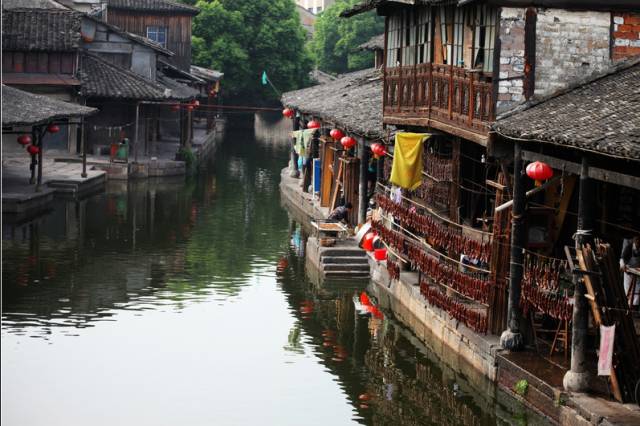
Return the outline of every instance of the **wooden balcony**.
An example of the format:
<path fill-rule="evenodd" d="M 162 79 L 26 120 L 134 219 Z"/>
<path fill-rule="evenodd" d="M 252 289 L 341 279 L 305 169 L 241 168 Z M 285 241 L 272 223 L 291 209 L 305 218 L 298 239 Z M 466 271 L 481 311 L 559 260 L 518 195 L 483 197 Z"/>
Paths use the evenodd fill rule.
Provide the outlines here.
<path fill-rule="evenodd" d="M 490 123 L 495 120 L 495 101 L 491 76 L 481 72 L 452 66 L 428 63 L 419 65 L 390 68 L 385 69 L 383 108 L 384 114 L 384 123 L 402 125 L 430 126 L 482 144 L 486 145 L 487 137 Z"/>

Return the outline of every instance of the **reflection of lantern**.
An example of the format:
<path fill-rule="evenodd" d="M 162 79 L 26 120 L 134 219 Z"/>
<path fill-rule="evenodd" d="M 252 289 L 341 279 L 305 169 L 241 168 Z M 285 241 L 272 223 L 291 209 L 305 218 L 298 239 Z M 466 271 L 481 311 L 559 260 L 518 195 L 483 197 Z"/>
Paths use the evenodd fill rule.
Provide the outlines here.
<path fill-rule="evenodd" d="M 47 131 L 50 133 L 57 133 L 60 131 L 60 127 L 57 125 L 53 123 L 52 123 L 47 126 Z"/>
<path fill-rule="evenodd" d="M 194 110 L 194 106 L 193 104 L 189 104 L 188 106 L 187 104 L 187 109 L 188 111 L 192 111 Z"/>
<path fill-rule="evenodd" d="M 22 145 L 27 145 L 31 144 L 32 140 L 32 138 L 31 136 L 27 134 L 22 134 L 24 135 L 20 135 L 17 139 L 17 142 Z"/>
<path fill-rule="evenodd" d="M 174 112 L 176 112 L 180 110 L 180 104 L 174 104 L 171 106 L 171 110 Z"/>
<path fill-rule="evenodd" d="M 383 156 L 386 155 L 386 150 L 383 144 L 379 143 L 375 143 L 371 145 L 371 150 L 375 157 L 378 158 Z"/>
<path fill-rule="evenodd" d="M 339 129 L 335 128 L 337 129 L 333 129 L 330 131 L 330 135 L 333 140 L 336 141 L 340 140 L 341 138 L 345 136 L 343 132 Z"/>
<path fill-rule="evenodd" d="M 364 237 L 363 241 L 362 248 L 367 251 L 373 251 L 374 247 L 373 246 L 373 241 L 376 236 L 375 232 L 368 232 Z"/>
<path fill-rule="evenodd" d="M 293 109 L 287 108 L 285 108 L 282 112 L 283 116 L 287 117 L 288 118 L 293 118 L 294 114 L 294 113 Z"/>
<path fill-rule="evenodd" d="M 198 100 L 194 99 L 192 102 L 192 104 L 194 107 L 198 107 L 200 106 L 200 102 Z"/>
<path fill-rule="evenodd" d="M 307 123 L 307 128 L 310 129 L 317 129 L 321 127 L 320 123 L 319 122 L 315 120 L 312 120 Z"/>
<path fill-rule="evenodd" d="M 341 138 L 340 142 L 342 146 L 343 146 L 345 150 L 349 150 L 350 149 L 356 145 L 356 140 L 353 138 L 349 136 L 344 136 L 346 137 Z"/>
<path fill-rule="evenodd" d="M 40 153 L 40 148 L 34 145 L 29 145 L 27 148 L 27 150 L 31 155 L 35 155 L 39 153 Z"/>
<path fill-rule="evenodd" d="M 386 260 L 387 256 L 387 252 L 386 248 L 382 248 L 378 249 L 375 249 L 374 252 L 374 256 L 375 260 L 380 261 Z"/>
<path fill-rule="evenodd" d="M 543 180 L 547 180 L 553 176 L 553 171 L 551 167 L 545 163 L 538 161 L 529 164 L 526 168 L 526 173 L 530 178 L 535 180 L 535 185 L 540 186 Z"/>

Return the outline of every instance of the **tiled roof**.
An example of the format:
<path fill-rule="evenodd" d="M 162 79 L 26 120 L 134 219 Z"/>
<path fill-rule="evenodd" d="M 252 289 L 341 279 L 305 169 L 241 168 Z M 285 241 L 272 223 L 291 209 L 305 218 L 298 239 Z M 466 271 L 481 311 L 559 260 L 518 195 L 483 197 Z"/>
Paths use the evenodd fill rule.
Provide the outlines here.
<path fill-rule="evenodd" d="M 2 50 L 35 51 L 72 51 L 78 49 L 80 42 L 81 13 L 66 9 L 12 9 L 3 11 L 2 44 Z"/>
<path fill-rule="evenodd" d="M 359 44 L 359 49 L 366 50 L 383 50 L 384 48 L 384 34 L 381 34 L 374 36 L 366 42 L 360 45 Z"/>
<path fill-rule="evenodd" d="M 611 156 L 640 160 L 640 60 L 635 60 L 617 68 L 617 71 L 537 104 L 523 111 L 515 113 L 497 121 L 493 126 L 494 130 L 505 136 L 565 146 L 585 151 L 589 151 Z"/>
<path fill-rule="evenodd" d="M 67 7 L 53 0 L 2 0 L 2 8 L 5 9 L 28 8 L 51 9 L 68 9 Z"/>
<path fill-rule="evenodd" d="M 197 66 L 191 65 L 190 69 L 190 73 L 202 79 L 210 81 L 216 81 L 221 80 L 224 75 L 222 72 L 215 70 Z"/>
<path fill-rule="evenodd" d="M 2 85 L 2 126 L 16 126 L 35 125 L 42 124 L 51 120 L 89 115 L 99 111 L 94 108 L 87 107 L 57 100 L 46 96 L 33 94 L 8 86 Z"/>
<path fill-rule="evenodd" d="M 200 13 L 198 8 L 172 1 L 162 0 L 108 0 L 108 8 L 150 12 L 171 13 L 185 13 L 194 15 Z"/>
<path fill-rule="evenodd" d="M 158 84 L 170 90 L 170 92 L 167 97 L 168 99 L 177 100 L 187 100 L 196 98 L 199 95 L 199 91 L 193 88 L 168 77 L 162 72 L 158 70 L 157 75 Z"/>
<path fill-rule="evenodd" d="M 159 100 L 167 98 L 163 87 L 138 75 L 133 72 L 117 67 L 93 54 L 85 53 L 82 54 L 80 63 L 79 76 L 82 83 L 81 90 L 81 94 L 86 97 L 94 97 L 124 99 L 132 99 Z"/>
<path fill-rule="evenodd" d="M 304 89 L 283 93 L 282 100 L 284 105 L 295 108 L 305 113 L 314 115 L 328 121 L 332 122 L 344 130 L 351 131 L 370 138 L 383 137 L 382 114 L 382 76 L 379 70 L 373 69 L 367 69 L 343 75 L 334 81 Z"/>

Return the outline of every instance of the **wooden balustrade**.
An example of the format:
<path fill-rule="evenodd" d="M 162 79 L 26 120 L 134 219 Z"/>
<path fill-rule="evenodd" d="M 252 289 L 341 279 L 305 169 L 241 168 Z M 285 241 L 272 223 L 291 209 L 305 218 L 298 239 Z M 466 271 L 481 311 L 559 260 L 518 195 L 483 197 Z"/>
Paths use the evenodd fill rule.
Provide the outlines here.
<path fill-rule="evenodd" d="M 481 135 L 487 135 L 488 126 L 495 118 L 492 78 L 481 72 L 442 64 L 425 63 L 414 66 L 388 67 L 385 71 L 383 103 L 385 122 L 393 123 L 393 119 L 419 119 L 432 120 L 468 130 Z"/>

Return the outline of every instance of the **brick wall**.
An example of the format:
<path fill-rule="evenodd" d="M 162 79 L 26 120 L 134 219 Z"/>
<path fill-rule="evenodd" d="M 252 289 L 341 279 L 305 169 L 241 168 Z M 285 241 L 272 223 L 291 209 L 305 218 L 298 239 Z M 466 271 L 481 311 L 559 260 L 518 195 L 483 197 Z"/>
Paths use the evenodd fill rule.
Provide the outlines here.
<path fill-rule="evenodd" d="M 499 33 L 500 43 L 500 60 L 498 96 L 496 110 L 498 115 L 510 109 L 524 101 L 523 88 L 523 84 L 525 57 L 525 9 L 503 8 L 501 15 L 501 21 Z"/>
<path fill-rule="evenodd" d="M 576 80 L 607 68 L 610 64 L 610 44 L 611 14 L 607 12 L 579 11 L 568 11 L 560 9 L 538 9 L 536 33 L 536 59 L 535 96 L 542 96 L 548 95 L 566 87 Z"/>
<path fill-rule="evenodd" d="M 640 55 L 640 13 L 614 13 L 612 18 L 613 22 L 613 43 L 612 58 L 614 61 L 626 58 L 632 56 Z"/>

